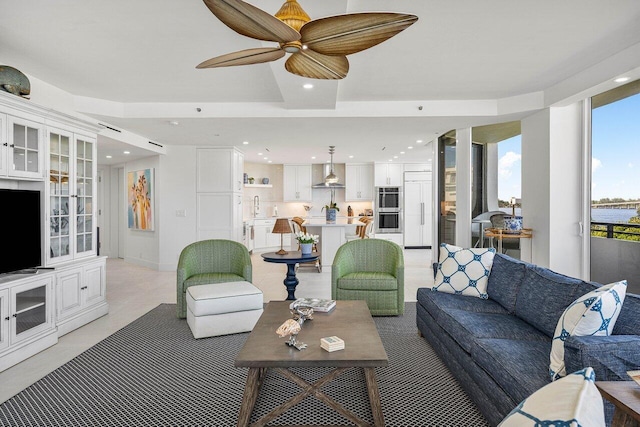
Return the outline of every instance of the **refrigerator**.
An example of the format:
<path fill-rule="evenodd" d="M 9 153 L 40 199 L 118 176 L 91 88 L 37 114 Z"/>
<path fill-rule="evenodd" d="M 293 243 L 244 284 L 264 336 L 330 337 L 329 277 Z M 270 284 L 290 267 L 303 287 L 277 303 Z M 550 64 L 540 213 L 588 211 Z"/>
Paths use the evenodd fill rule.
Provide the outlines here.
<path fill-rule="evenodd" d="M 431 248 L 433 236 L 433 203 L 432 172 L 405 172 L 404 193 L 404 248 Z"/>

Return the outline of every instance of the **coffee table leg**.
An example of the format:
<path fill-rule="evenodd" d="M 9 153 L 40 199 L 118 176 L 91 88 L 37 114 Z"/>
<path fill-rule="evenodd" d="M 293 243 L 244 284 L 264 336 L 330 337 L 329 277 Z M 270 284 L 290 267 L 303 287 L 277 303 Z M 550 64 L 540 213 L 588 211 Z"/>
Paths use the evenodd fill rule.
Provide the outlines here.
<path fill-rule="evenodd" d="M 363 368 L 372 412 L 374 422 L 374 426 L 379 427 L 384 427 L 384 419 L 381 406 L 379 390 L 376 377 L 374 368 Z"/>
<path fill-rule="evenodd" d="M 266 368 L 249 368 L 241 406 L 238 418 L 237 427 L 247 427 L 249 424 L 252 412 L 255 405 L 261 384 L 263 379 L 266 374 Z"/>
<path fill-rule="evenodd" d="M 296 263 L 287 264 L 287 274 L 285 280 L 283 282 L 286 288 L 288 293 L 287 300 L 296 300 L 294 293 L 297 286 L 299 282 L 296 276 L 295 267 Z"/>

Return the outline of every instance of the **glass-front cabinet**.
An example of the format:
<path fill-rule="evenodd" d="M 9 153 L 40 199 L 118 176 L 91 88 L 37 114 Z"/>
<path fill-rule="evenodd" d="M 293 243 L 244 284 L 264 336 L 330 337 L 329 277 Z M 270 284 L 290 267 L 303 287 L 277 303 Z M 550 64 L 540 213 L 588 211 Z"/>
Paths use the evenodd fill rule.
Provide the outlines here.
<path fill-rule="evenodd" d="M 47 256 L 49 261 L 53 263 L 69 260 L 82 256 L 95 254 L 94 204 L 96 165 L 95 159 L 96 153 L 96 145 L 95 140 L 84 136 L 65 131 L 50 128 L 48 132 L 49 146 L 49 195 L 48 199 L 49 227 L 49 250 Z"/>
<path fill-rule="evenodd" d="M 39 180 L 43 180 L 43 146 L 42 142 L 43 128 L 43 124 L 17 117 L 3 115 L 0 118 L 0 135 L 2 135 L 0 154 L 0 176 L 5 176 L 11 178 L 32 179 Z M 5 126 L 8 132 L 5 135 Z"/>
<path fill-rule="evenodd" d="M 28 338 L 52 327 L 53 322 L 52 315 L 51 296 L 52 282 L 52 278 L 48 277 L 26 283 L 22 285 L 12 287 L 10 290 L 11 309 L 10 307 L 11 316 L 10 337 L 11 345 Z"/>

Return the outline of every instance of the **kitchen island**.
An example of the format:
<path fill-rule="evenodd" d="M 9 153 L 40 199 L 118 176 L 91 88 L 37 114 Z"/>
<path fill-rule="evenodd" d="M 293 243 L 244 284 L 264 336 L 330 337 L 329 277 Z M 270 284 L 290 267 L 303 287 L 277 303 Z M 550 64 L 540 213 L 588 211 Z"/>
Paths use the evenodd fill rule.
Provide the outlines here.
<path fill-rule="evenodd" d="M 323 268 L 331 268 L 335 254 L 340 246 L 346 242 L 346 235 L 353 235 L 356 231 L 357 226 L 365 225 L 359 221 L 358 217 L 338 217 L 334 223 L 327 223 L 324 218 L 307 218 L 303 224 L 309 234 L 319 235 L 318 250 L 320 254 L 320 260 Z"/>

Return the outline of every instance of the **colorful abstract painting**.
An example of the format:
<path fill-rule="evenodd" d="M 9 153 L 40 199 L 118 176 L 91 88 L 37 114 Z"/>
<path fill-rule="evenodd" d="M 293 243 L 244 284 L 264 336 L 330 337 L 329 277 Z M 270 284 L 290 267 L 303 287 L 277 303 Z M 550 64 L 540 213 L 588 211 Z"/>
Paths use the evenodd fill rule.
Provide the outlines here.
<path fill-rule="evenodd" d="M 154 187 L 154 169 L 143 169 L 145 170 L 133 171 L 128 172 L 127 180 L 128 196 L 128 228 L 137 230 L 154 231 L 154 218 L 153 205 L 154 197 L 153 193 Z"/>

